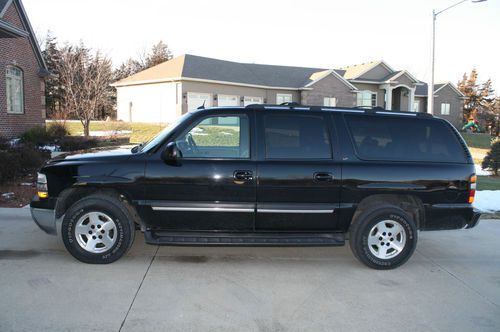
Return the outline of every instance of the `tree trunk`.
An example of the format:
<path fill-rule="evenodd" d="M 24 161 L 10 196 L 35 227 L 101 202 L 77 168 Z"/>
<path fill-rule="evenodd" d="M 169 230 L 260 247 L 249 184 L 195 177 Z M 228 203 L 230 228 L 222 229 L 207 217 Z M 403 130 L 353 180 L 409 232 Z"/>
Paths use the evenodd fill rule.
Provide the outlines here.
<path fill-rule="evenodd" d="M 90 122 L 89 120 L 86 120 L 83 122 L 84 136 L 87 137 L 89 136 L 89 132 Z"/>

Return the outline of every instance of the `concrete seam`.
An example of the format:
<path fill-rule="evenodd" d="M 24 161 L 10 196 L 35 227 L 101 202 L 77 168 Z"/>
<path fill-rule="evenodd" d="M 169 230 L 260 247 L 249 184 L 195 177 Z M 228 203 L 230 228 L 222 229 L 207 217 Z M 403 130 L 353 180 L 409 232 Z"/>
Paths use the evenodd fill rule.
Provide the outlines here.
<path fill-rule="evenodd" d="M 444 267 L 440 264 L 436 262 L 431 258 L 425 255 L 421 252 L 419 250 L 415 250 L 433 264 L 440 268 L 462 284 L 467 288 L 477 294 L 482 299 L 496 307 L 499 307 L 499 305 L 487 298 L 474 288 L 469 285 L 463 280 Z"/>
<path fill-rule="evenodd" d="M 156 250 L 145 272 L 137 290 L 133 298 L 125 316 L 122 322 L 118 331 L 119 332 L 121 331 L 131 310 L 137 296 L 149 271 L 155 259 L 159 249 L 159 246 L 157 246 Z"/>

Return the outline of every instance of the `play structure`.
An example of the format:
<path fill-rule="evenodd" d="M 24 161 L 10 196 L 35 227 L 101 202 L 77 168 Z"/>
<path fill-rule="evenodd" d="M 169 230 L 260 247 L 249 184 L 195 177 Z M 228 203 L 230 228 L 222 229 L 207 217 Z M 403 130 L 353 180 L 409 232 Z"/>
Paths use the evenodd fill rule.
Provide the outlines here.
<path fill-rule="evenodd" d="M 479 121 L 477 119 L 477 114 L 476 116 L 477 111 L 475 110 L 473 110 L 470 114 L 468 121 L 462 128 L 462 130 L 466 131 L 479 132 L 481 131 L 479 125 L 478 126 Z"/>

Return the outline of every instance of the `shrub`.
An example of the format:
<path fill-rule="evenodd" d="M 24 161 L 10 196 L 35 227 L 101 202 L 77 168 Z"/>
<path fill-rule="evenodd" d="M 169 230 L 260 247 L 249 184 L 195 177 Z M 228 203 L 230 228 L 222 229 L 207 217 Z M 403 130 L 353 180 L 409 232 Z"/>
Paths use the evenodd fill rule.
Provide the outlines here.
<path fill-rule="evenodd" d="M 31 148 L 27 145 L 15 148 L 10 148 L 4 151 L 0 151 L 0 183 L 14 180 L 19 177 L 36 172 L 50 157 L 50 153 L 40 150 Z"/>
<path fill-rule="evenodd" d="M 500 139 L 497 139 L 492 142 L 490 152 L 489 150 L 487 154 L 484 158 L 482 162 L 482 169 L 487 169 L 493 171 L 494 175 L 498 176 L 498 172 L 500 167 Z"/>
<path fill-rule="evenodd" d="M 74 151 L 87 149 L 97 147 L 98 145 L 98 140 L 94 138 L 89 138 L 78 136 L 67 136 L 62 138 L 58 143 L 62 151 Z"/>
<path fill-rule="evenodd" d="M 47 126 L 47 132 L 49 136 L 53 139 L 60 139 L 64 137 L 69 135 L 69 132 L 64 123 L 59 122 L 54 122 Z"/>
<path fill-rule="evenodd" d="M 29 129 L 22 134 L 21 135 L 21 142 L 29 144 L 37 145 L 37 146 L 46 144 L 53 143 L 53 139 L 48 132 L 45 127 L 39 126 L 37 126 L 30 129 Z"/>
<path fill-rule="evenodd" d="M 0 136 L 0 150 L 5 150 L 9 148 L 10 146 L 9 140 L 2 136 Z"/>

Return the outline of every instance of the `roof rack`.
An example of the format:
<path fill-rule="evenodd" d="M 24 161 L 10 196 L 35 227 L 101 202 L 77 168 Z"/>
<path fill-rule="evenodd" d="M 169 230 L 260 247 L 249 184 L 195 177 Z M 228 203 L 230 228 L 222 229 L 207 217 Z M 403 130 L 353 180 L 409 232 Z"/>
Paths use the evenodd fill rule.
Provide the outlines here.
<path fill-rule="evenodd" d="M 251 104 L 246 106 L 245 108 L 249 108 L 261 110 L 299 110 L 322 111 L 336 111 L 350 113 L 378 114 L 383 115 L 401 115 L 405 116 L 428 117 L 432 119 L 433 115 L 427 113 L 415 112 L 399 111 L 387 110 L 379 106 L 373 107 L 364 106 L 352 107 L 338 107 L 318 106 L 302 105 L 295 102 L 286 102 L 288 103 L 276 104 Z"/>

